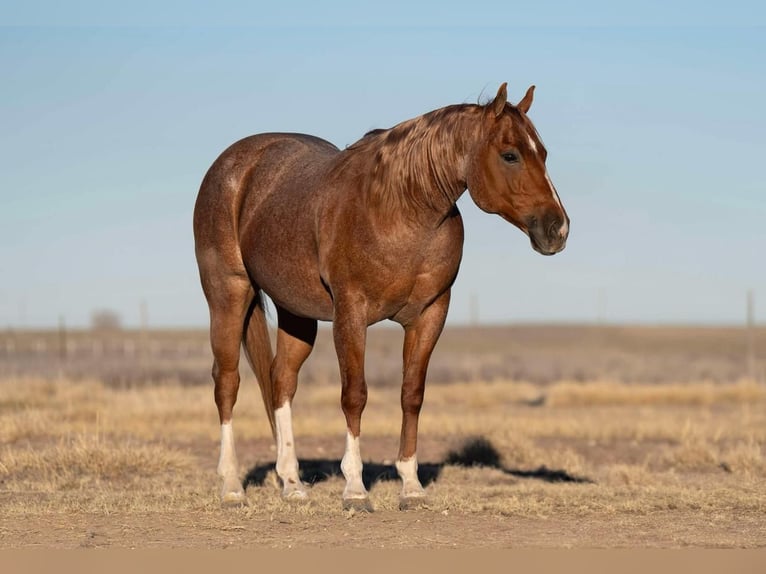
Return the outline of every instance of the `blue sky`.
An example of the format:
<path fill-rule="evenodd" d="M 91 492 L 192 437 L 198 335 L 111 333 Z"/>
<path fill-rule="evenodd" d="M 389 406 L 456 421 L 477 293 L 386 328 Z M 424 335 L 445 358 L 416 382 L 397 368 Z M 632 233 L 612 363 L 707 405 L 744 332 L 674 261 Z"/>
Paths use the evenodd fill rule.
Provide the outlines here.
<path fill-rule="evenodd" d="M 519 100 L 530 83 L 538 86 L 531 115 L 549 151 L 548 168 L 573 222 L 567 250 L 551 259 L 538 256 L 518 229 L 473 207 L 467 194 L 459 203 L 466 222 L 466 245 L 449 321 L 467 321 L 471 294 L 477 295 L 482 321 L 594 321 L 600 312 L 607 321 L 653 323 L 742 323 L 746 289 L 754 289 L 758 308 L 766 307 L 766 267 L 760 262 L 766 242 L 766 184 L 762 167 L 766 150 L 766 31 L 764 9 L 753 3 L 730 4 L 720 13 L 688 3 L 646 5 L 626 11 L 607 2 L 539 4 L 518 12 L 514 4 L 491 2 L 471 7 L 455 3 L 387 4 L 332 4 L 320 10 L 312 3 L 249 8 L 245 3 L 227 3 L 213 15 L 199 3 L 131 4 L 130 9 L 88 2 L 55 3 L 27 2 L 22 6 L 0 5 L 0 326 L 54 326 L 62 314 L 70 325 L 86 325 L 94 308 L 115 309 L 129 326 L 138 322 L 140 301 L 146 300 L 152 325 L 205 325 L 208 317 L 194 262 L 191 214 L 200 180 L 215 157 L 234 140 L 259 131 L 298 131 L 317 135 L 344 147 L 373 127 L 386 127 L 446 104 L 475 101 L 508 80 L 510 99 Z"/>

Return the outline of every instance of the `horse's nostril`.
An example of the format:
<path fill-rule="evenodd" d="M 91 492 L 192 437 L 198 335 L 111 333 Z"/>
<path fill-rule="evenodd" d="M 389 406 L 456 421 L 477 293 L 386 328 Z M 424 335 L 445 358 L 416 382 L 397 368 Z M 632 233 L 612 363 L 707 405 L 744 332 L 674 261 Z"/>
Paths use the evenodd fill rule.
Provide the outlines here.
<path fill-rule="evenodd" d="M 555 238 L 561 235 L 560 231 L 561 229 L 561 222 L 557 220 L 553 220 L 550 224 L 547 230 L 547 234 L 549 238 Z"/>

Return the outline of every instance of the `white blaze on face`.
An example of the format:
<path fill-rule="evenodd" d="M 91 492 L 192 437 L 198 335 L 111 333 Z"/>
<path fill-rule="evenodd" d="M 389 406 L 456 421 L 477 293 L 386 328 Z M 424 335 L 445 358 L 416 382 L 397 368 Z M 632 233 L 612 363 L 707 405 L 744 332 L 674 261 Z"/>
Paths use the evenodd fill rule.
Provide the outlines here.
<path fill-rule="evenodd" d="M 563 208 L 556 190 L 546 170 L 546 175 L 545 173 L 546 180 L 548 184 L 553 198 L 557 205 L 563 210 Z"/>
<path fill-rule="evenodd" d="M 341 463 L 341 469 L 347 482 L 343 495 L 343 499 L 360 499 L 367 498 L 368 494 L 362 480 L 362 472 L 363 466 L 360 453 L 359 438 L 354 436 L 350 431 L 347 431 L 346 444 L 346 450 Z"/>
<path fill-rule="evenodd" d="M 562 211 L 563 216 L 564 210 L 556 189 L 549 176 L 546 167 L 545 175 L 546 181 L 548 184 L 551 195 L 556 204 Z M 538 141 L 542 141 L 535 127 L 529 121 L 529 129 L 533 132 L 534 137 L 527 132 L 527 135 L 530 146 L 533 152 L 537 153 L 538 149 L 535 143 L 535 137 Z M 568 228 L 568 224 L 564 216 L 564 221 L 558 232 L 562 237 L 567 235 L 569 230 Z"/>
<path fill-rule="evenodd" d="M 564 210 L 559 197 L 555 188 L 546 170 L 546 180 L 548 183 L 553 197 L 556 203 L 561 210 L 563 215 Z M 565 237 L 568 233 L 569 229 L 568 224 L 566 217 L 564 217 L 564 220 L 559 230 L 560 237 Z"/>
<path fill-rule="evenodd" d="M 528 139 L 528 142 L 530 147 L 534 153 L 537 153 L 537 146 L 533 138 L 529 135 L 527 135 Z"/>
<path fill-rule="evenodd" d="M 528 133 L 527 135 L 530 147 L 536 153 L 539 151 L 535 142 L 535 138 L 540 141 L 542 141 L 534 126 L 530 122 L 529 126 L 535 137 L 534 137 Z M 555 187 L 549 177 L 546 168 L 546 180 L 549 185 L 549 188 L 552 196 L 557 205 L 563 210 L 563 208 L 558 195 L 556 191 Z"/>

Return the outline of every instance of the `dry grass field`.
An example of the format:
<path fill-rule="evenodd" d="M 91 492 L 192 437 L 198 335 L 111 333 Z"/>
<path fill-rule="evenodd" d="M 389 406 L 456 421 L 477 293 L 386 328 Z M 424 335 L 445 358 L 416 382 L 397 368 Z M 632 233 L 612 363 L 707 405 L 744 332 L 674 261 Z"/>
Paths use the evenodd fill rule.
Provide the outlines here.
<path fill-rule="evenodd" d="M 343 453 L 345 428 L 339 405 L 339 386 L 320 373 L 329 362 L 326 338 L 321 338 L 314 361 L 300 385 L 294 410 L 297 447 L 305 479 L 313 484 L 308 503 L 294 504 L 281 501 L 273 467 L 275 452 L 255 381 L 246 372 L 235 412 L 235 433 L 248 506 L 221 510 L 217 496 L 218 423 L 210 383 L 198 384 L 172 376 L 152 384 L 132 383 L 43 365 L 36 370 L 28 355 L 6 352 L 0 366 L 0 548 L 30 547 L 363 547 L 367 548 L 586 547 L 766 547 L 766 384 L 726 375 L 725 357 L 739 353 L 735 336 L 727 346 L 727 332 L 687 330 L 684 344 L 679 330 L 640 336 L 628 333 L 619 353 L 614 338 L 604 346 L 607 357 L 623 356 L 624 376 L 521 376 L 541 372 L 534 364 L 545 356 L 564 374 L 576 371 L 604 333 L 574 335 L 570 328 L 549 329 L 545 338 L 526 331 L 527 341 L 500 353 L 497 331 L 477 329 L 463 341 L 448 331 L 434 361 L 435 381 L 428 386 L 420 430 L 420 470 L 430 498 L 427 509 L 398 511 L 398 485 L 393 467 L 399 432 L 398 389 L 389 376 L 373 376 L 362 428 L 362 452 L 375 513 L 357 514 L 342 511 L 339 462 Z M 369 366 L 381 374 L 398 351 L 391 335 L 372 339 Z M 675 380 L 641 380 L 639 355 L 681 369 Z M 708 345 L 709 353 L 700 357 L 717 376 L 683 377 L 681 358 Z M 444 372 L 462 360 L 468 376 L 445 377 Z M 187 360 L 207 373 L 210 367 L 197 355 Z M 532 357 L 532 363 L 514 362 L 507 354 Z"/>

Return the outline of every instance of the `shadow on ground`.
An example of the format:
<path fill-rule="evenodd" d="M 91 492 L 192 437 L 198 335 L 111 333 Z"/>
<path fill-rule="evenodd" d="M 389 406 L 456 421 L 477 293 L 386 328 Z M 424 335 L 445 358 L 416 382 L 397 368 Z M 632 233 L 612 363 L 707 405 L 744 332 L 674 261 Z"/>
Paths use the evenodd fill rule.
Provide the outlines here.
<path fill-rule="evenodd" d="M 506 468 L 501 463 L 499 453 L 489 440 L 480 437 L 470 439 L 458 450 L 449 452 L 444 461 L 440 463 L 419 463 L 418 474 L 422 484 L 426 486 L 437 479 L 444 467 L 450 465 L 468 467 L 484 467 L 497 469 L 514 477 L 536 479 L 551 483 L 593 483 L 592 479 L 573 475 L 564 470 L 549 469 L 545 466 L 541 466 L 536 469 L 528 470 Z M 299 463 L 302 481 L 314 485 L 335 476 L 342 476 L 339 459 L 301 459 Z M 365 462 L 363 469 L 363 482 L 368 489 L 379 481 L 400 480 L 393 465 Z M 262 486 L 268 473 L 275 469 L 275 462 L 253 467 L 244 478 L 243 485 L 246 489 L 249 485 Z"/>

